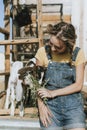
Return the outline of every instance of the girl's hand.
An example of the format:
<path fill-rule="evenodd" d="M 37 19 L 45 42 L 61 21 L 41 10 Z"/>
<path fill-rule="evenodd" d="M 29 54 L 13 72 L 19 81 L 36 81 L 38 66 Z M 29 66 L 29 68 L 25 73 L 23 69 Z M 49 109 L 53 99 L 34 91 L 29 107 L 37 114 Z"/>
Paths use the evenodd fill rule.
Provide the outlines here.
<path fill-rule="evenodd" d="M 54 96 L 53 95 L 53 91 L 49 90 L 45 88 L 42 88 L 38 89 L 37 93 L 38 91 L 38 96 L 40 96 L 42 98 L 53 98 Z"/>
<path fill-rule="evenodd" d="M 41 122 L 42 122 L 43 126 L 48 127 L 49 124 L 51 124 L 51 120 L 49 119 L 53 116 L 52 115 L 50 111 L 45 104 L 43 104 L 39 107 L 38 107 L 39 109 L 39 113 Z"/>

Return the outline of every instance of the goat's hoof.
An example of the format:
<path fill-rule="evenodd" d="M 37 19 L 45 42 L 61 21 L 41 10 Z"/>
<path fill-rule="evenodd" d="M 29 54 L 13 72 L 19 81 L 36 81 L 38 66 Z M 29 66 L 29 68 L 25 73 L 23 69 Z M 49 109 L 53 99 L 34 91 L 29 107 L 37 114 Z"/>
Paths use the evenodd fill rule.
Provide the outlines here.
<path fill-rule="evenodd" d="M 11 117 L 15 116 L 13 115 L 15 114 L 10 114 Z"/>
<path fill-rule="evenodd" d="M 23 117 L 24 115 L 24 111 L 20 111 L 20 117 Z"/>
<path fill-rule="evenodd" d="M 10 116 L 14 116 L 14 111 L 11 111 L 10 114 Z"/>

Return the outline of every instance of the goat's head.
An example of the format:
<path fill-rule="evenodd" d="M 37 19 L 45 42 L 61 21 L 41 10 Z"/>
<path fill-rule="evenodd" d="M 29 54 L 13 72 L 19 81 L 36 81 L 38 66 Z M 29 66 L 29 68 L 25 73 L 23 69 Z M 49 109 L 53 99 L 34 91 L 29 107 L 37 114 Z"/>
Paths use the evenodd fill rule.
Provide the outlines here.
<path fill-rule="evenodd" d="M 33 82 L 31 77 L 32 75 L 28 72 L 27 72 L 24 78 L 24 83 L 25 85 L 29 85 L 29 88 L 32 89 L 33 87 Z"/>
<path fill-rule="evenodd" d="M 32 87 L 31 83 L 32 84 L 31 76 L 33 76 L 38 80 L 39 84 L 42 84 L 44 79 L 44 75 L 46 68 L 40 66 L 36 66 L 36 60 L 37 59 L 34 58 L 30 59 L 28 63 L 27 63 L 25 67 L 24 67 L 18 71 L 19 75 L 19 79 L 22 79 L 23 80 L 25 85 L 31 85 Z"/>

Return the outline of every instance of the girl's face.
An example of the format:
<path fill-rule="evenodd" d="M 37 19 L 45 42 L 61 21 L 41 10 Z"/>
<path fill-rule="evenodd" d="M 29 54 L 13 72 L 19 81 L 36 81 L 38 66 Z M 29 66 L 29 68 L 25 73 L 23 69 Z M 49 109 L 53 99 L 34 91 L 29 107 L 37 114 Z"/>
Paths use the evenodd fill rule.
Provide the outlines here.
<path fill-rule="evenodd" d="M 64 42 L 56 37 L 57 36 L 52 35 L 50 39 L 49 44 L 51 46 L 51 50 L 54 52 L 58 52 L 56 53 L 61 54 L 65 52 L 67 47 L 66 46 Z"/>

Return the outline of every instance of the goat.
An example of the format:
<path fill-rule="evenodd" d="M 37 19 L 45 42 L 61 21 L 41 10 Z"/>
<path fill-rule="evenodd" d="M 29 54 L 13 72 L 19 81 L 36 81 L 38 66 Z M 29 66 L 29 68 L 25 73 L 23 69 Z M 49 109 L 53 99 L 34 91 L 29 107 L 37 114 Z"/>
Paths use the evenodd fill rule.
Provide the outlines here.
<path fill-rule="evenodd" d="M 22 86 L 23 86 L 24 98 L 25 98 L 24 103 L 25 108 L 26 106 L 30 106 L 31 105 L 32 107 L 32 103 L 29 103 L 31 99 L 31 95 L 30 97 L 31 93 L 31 89 L 33 88 L 33 83 L 31 77 L 31 75 L 36 76 L 36 60 L 37 59 L 33 58 L 29 60 L 25 67 L 22 68 L 18 71 L 19 75 L 19 79 L 21 79 L 23 81 Z"/>
<path fill-rule="evenodd" d="M 36 77 L 37 81 L 38 79 L 39 84 L 42 84 L 44 77 L 44 73 L 46 69 L 47 68 L 44 68 L 40 66 L 36 66 L 36 60 L 37 59 L 34 58 L 30 59 L 28 63 L 27 62 L 26 66 L 19 70 L 18 73 L 22 76 L 19 76 L 20 79 L 24 79 L 24 81 L 25 85 L 29 85 L 31 89 L 33 86 L 33 84 L 31 79 L 31 75 L 34 75 L 32 76 Z M 29 77 L 30 77 L 30 78 L 29 79 Z"/>
<path fill-rule="evenodd" d="M 18 70 L 23 67 L 23 63 L 21 61 L 17 61 L 13 63 L 11 68 L 10 77 L 9 78 L 7 91 L 6 96 L 5 109 L 8 109 L 9 108 L 9 104 L 11 109 L 10 114 L 12 116 L 14 116 L 14 113 L 17 102 L 18 104 L 20 101 L 20 116 L 23 116 L 24 112 L 23 103 L 23 91 L 22 84 L 22 80 L 19 79 L 19 77 Z M 16 101 L 16 104 L 15 103 Z"/>
<path fill-rule="evenodd" d="M 30 60 L 29 61 L 26 66 L 19 70 L 18 73 L 20 74 L 19 78 L 23 80 L 24 87 L 24 91 L 26 91 L 25 94 L 25 102 L 24 100 L 26 106 L 28 104 L 29 106 L 29 102 L 31 103 L 31 107 L 32 106 L 36 106 L 35 101 L 34 103 L 35 100 L 33 96 L 34 96 L 36 95 L 31 95 L 33 91 L 34 90 L 35 92 L 34 88 L 35 90 L 34 86 L 35 88 L 33 81 L 32 80 L 32 76 L 34 76 L 34 77 L 38 82 L 41 86 L 43 84 L 45 69 L 47 69 L 40 66 L 36 66 L 36 59 L 34 58 Z M 28 93 L 29 90 L 29 95 Z M 32 102 L 31 102 L 30 101 L 32 100 Z M 26 86 L 27 84 L 27 88 Z"/>

